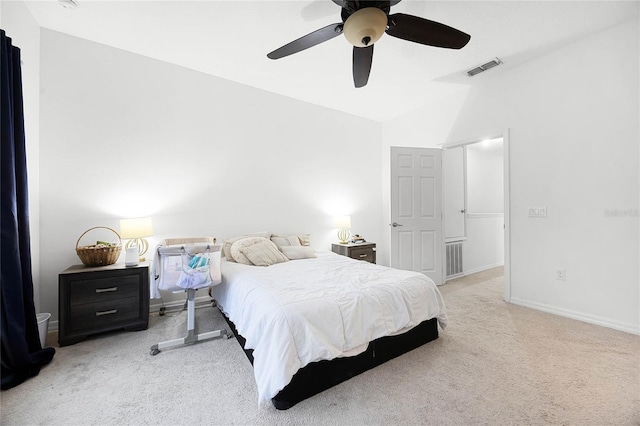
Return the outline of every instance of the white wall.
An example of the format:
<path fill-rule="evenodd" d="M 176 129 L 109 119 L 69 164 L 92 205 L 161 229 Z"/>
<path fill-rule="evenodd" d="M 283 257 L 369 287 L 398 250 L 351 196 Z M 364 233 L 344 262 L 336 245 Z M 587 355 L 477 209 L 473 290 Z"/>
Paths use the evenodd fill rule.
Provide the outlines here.
<path fill-rule="evenodd" d="M 504 173 L 502 139 L 489 142 L 483 142 L 466 145 L 466 173 L 467 189 L 466 220 L 466 239 L 463 244 L 463 269 L 465 274 L 471 274 L 504 264 L 504 186 L 503 177 Z"/>
<path fill-rule="evenodd" d="M 637 214 L 639 203 L 639 51 L 638 16 L 630 21 L 507 71 L 496 70 L 478 78 L 477 83 L 465 92 L 384 126 L 385 145 L 404 143 L 396 135 L 408 135 L 423 146 L 436 143 L 477 139 L 510 128 L 511 218 L 511 290 L 512 302 L 640 334 L 639 253 L 639 220 Z M 546 205 L 548 217 L 544 219 L 528 219 L 528 208 Z M 555 279 L 556 268 L 565 268 L 567 279 L 563 282 Z M 626 216 L 607 216 L 606 211 L 616 210 L 633 212 Z"/>
<path fill-rule="evenodd" d="M 41 220 L 42 292 L 45 308 L 57 313 L 57 274 L 70 265 L 80 263 L 74 249 L 78 237 L 88 228 L 100 225 L 118 229 L 120 217 L 152 216 L 155 232 L 151 246 L 164 237 L 211 235 L 221 239 L 243 233 L 264 230 L 280 233 L 310 233 L 313 247 L 327 250 L 336 239 L 332 214 L 352 214 L 353 233 L 363 233 L 371 242 L 380 239 L 381 189 L 371 182 L 380 182 L 380 124 L 234 83 L 152 59 L 43 29 L 41 75 Z"/>
<path fill-rule="evenodd" d="M 492 141 L 482 142 L 466 145 L 466 152 L 467 207 L 468 213 L 476 214 L 499 213 L 504 213 L 503 170 L 503 158 L 502 139 Z"/>
<path fill-rule="evenodd" d="M 39 106 L 40 76 L 40 28 L 26 7 L 23 2 L 14 1 L 8 2 L 1 2 L 0 25 L 5 31 L 8 37 L 12 38 L 12 44 L 20 48 L 22 65 L 23 99 L 29 192 L 30 233 L 31 241 L 32 272 L 34 284 L 34 291 L 35 307 L 38 312 L 47 312 L 46 308 L 40 308 L 40 301 L 39 287 L 40 279 L 40 258 L 38 249 L 40 236 L 40 224 L 38 219 L 40 214 L 39 158 Z"/>

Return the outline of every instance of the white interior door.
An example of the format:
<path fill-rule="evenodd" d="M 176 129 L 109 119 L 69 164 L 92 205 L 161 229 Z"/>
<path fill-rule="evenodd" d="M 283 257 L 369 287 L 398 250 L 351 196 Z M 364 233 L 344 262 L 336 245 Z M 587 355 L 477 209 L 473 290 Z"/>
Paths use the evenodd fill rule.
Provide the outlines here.
<path fill-rule="evenodd" d="M 440 149 L 426 148 L 413 148 L 391 147 L 391 255 L 390 260 L 391 267 L 421 272 L 428 276 L 438 285 L 443 284 L 443 255 L 442 216 L 442 155 Z"/>

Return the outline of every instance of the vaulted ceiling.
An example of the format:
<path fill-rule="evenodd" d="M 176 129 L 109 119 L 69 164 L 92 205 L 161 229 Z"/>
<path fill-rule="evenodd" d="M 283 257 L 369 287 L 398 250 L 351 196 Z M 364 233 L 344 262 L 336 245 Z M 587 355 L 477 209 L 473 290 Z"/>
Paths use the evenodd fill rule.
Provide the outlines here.
<path fill-rule="evenodd" d="M 341 36 L 299 53 L 277 60 L 267 59 L 267 53 L 303 35 L 330 24 L 340 22 L 340 7 L 330 0 L 140 1 L 108 1 L 76 0 L 80 6 L 72 10 L 61 7 L 56 0 L 25 2 L 41 27 L 89 40 L 182 66 L 215 76 L 377 121 L 386 121 L 487 78 L 493 78 L 536 57 L 637 16 L 640 3 L 636 1 L 436 1 L 404 0 L 392 7 L 391 13 L 406 13 L 446 24 L 470 34 L 472 40 L 461 50 L 442 49 L 416 44 L 385 35 L 376 43 L 372 69 L 368 85 L 358 89 L 354 88 L 351 71 L 351 45 Z M 465 72 L 494 58 L 499 57 L 505 64 L 475 77 L 468 77 Z"/>

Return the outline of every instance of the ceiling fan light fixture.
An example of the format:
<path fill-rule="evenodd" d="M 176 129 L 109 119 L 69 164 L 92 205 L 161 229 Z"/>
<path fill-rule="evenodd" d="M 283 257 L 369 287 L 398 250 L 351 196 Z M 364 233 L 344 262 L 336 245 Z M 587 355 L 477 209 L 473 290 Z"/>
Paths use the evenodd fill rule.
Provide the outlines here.
<path fill-rule="evenodd" d="M 354 12 L 345 22 L 343 32 L 349 43 L 356 47 L 366 47 L 371 45 L 378 41 L 385 31 L 387 26 L 387 14 L 382 10 L 375 7 L 367 7 Z"/>

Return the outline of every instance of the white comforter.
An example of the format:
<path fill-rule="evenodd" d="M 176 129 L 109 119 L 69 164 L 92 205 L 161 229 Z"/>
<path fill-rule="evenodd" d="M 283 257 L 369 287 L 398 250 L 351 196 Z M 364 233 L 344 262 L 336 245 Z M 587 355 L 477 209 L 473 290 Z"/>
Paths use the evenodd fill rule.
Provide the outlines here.
<path fill-rule="evenodd" d="M 445 328 L 447 319 L 443 300 L 434 282 L 421 273 L 399 270 L 352 259 L 326 251 L 320 251 L 317 258 L 290 261 L 266 267 L 250 266 L 221 260 L 222 284 L 213 287 L 213 295 L 223 311 L 235 324 L 239 333 L 246 338 L 246 348 L 254 350 L 254 372 L 259 394 L 259 402 L 268 401 L 287 385 L 297 370 L 314 361 L 358 354 L 366 350 L 368 342 L 380 337 L 401 333 L 428 319 L 437 318 L 441 327 Z"/>

